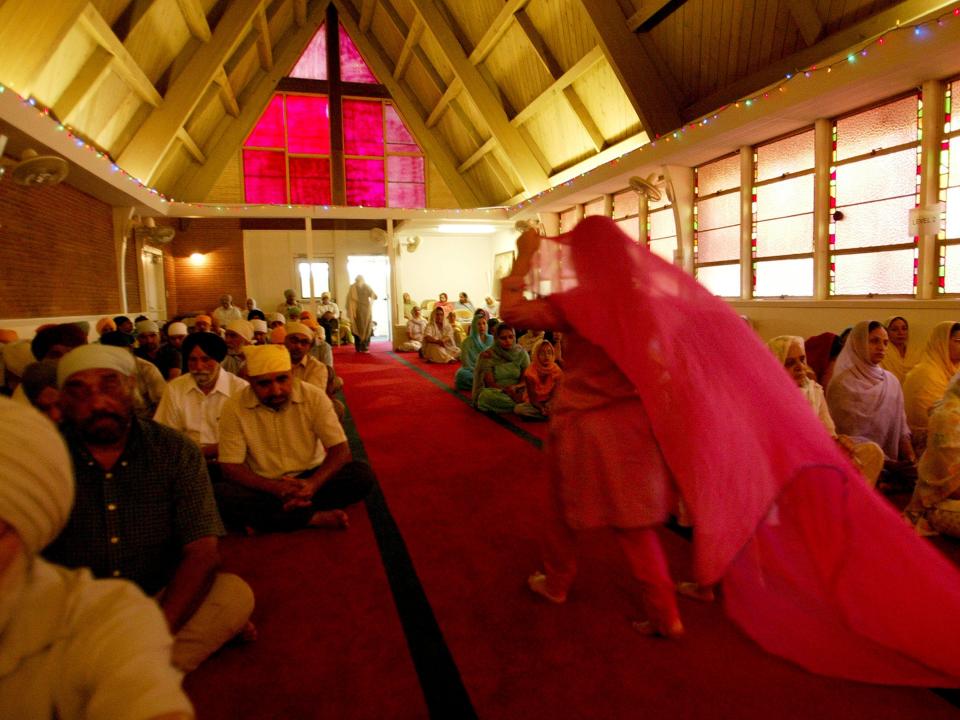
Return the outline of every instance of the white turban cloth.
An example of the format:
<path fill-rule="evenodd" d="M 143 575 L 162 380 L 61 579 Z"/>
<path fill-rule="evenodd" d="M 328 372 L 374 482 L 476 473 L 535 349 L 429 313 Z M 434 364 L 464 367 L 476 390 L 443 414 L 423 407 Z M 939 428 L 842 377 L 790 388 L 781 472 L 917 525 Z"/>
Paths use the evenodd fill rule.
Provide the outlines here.
<path fill-rule="evenodd" d="M 67 379 L 72 375 L 78 372 L 91 369 L 103 369 L 114 370 L 125 376 L 133 375 L 136 370 L 134 356 L 126 349 L 118 347 L 98 344 L 81 345 L 68 352 L 60 361 L 58 365 L 57 380 L 58 387 L 62 388 Z"/>
<path fill-rule="evenodd" d="M 168 337 L 175 336 L 184 336 L 188 335 L 188 330 L 186 324 L 182 322 L 173 322 L 168 326 L 167 331 Z"/>
<path fill-rule="evenodd" d="M 268 332 L 268 327 L 266 322 L 259 319 L 255 319 L 250 322 L 255 333 L 260 332 L 264 333 Z"/>
<path fill-rule="evenodd" d="M 137 334 L 144 334 L 159 333 L 159 327 L 156 322 L 148 319 L 136 323 L 135 330 Z"/>
<path fill-rule="evenodd" d="M 298 322 L 293 322 L 286 324 L 286 331 L 287 335 L 296 334 L 300 334 L 305 335 L 308 339 L 313 340 L 314 338 L 314 333 L 312 329 L 306 325 Z"/>
<path fill-rule="evenodd" d="M 70 457 L 63 439 L 51 421 L 33 408 L 4 398 L 0 398 L 0 518 L 16 529 L 29 554 L 37 554 L 58 535 L 68 520 L 74 497 L 74 483 Z"/>
<path fill-rule="evenodd" d="M 246 367 L 248 375 L 253 377 L 270 373 L 286 372 L 291 370 L 291 359 L 289 353 L 284 345 L 263 345 L 245 348 L 244 353 L 246 360 Z"/>
<path fill-rule="evenodd" d="M 32 352 L 31 347 L 31 342 L 28 340 L 20 340 L 4 346 L 2 357 L 6 371 L 22 378 L 23 373 L 27 366 L 37 361 Z"/>
<path fill-rule="evenodd" d="M 240 319 L 232 321 L 227 324 L 226 329 L 236 333 L 245 339 L 248 343 L 252 342 L 254 332 L 253 325 L 248 321 Z"/>

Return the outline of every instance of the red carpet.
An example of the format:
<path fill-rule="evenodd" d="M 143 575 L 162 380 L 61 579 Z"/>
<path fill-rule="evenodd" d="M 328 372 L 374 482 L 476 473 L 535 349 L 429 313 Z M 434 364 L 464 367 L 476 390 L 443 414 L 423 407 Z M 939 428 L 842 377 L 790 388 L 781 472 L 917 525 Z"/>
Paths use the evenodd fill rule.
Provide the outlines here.
<path fill-rule="evenodd" d="M 558 607 L 539 602 L 524 589 L 524 578 L 538 563 L 534 526 L 545 490 L 540 451 L 377 348 L 370 356 L 338 351 L 337 366 L 346 383 L 345 395 L 368 454 L 479 716 L 493 718 L 566 717 L 616 718 L 648 715 L 676 718 L 825 717 L 921 718 L 957 717 L 957 709 L 930 691 L 863 685 L 816 676 L 763 652 L 726 620 L 719 606 L 685 602 L 682 608 L 689 635 L 678 643 L 637 637 L 626 622 L 638 605 L 634 586 L 608 534 L 595 532 L 583 545 L 581 576 L 567 605 Z M 690 547 L 685 540 L 664 531 L 664 542 L 678 578 Z M 434 378 L 453 369 L 425 366 Z"/>

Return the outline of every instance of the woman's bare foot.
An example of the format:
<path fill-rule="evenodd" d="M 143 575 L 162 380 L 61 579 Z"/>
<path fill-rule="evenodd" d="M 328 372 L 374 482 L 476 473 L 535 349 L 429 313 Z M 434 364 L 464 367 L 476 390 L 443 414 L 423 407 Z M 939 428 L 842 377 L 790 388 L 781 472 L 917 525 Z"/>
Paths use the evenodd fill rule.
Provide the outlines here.
<path fill-rule="evenodd" d="M 538 595 L 555 604 L 561 604 L 565 602 L 567 598 L 567 592 L 550 591 L 547 586 L 547 578 L 545 574 L 538 571 L 529 576 L 528 581 L 528 586 L 531 591 Z"/>
<path fill-rule="evenodd" d="M 308 522 L 308 527 L 342 530 L 346 530 L 349 526 L 349 519 L 347 513 L 342 510 L 336 510 L 315 512 Z"/>
<path fill-rule="evenodd" d="M 715 594 L 713 589 L 710 585 L 705 587 L 695 582 L 685 581 L 677 584 L 676 589 L 678 594 L 683 596 L 703 602 L 713 602 L 715 599 Z"/>
<path fill-rule="evenodd" d="M 258 637 L 258 632 L 255 624 L 251 621 L 247 621 L 244 627 L 237 636 L 242 642 L 248 643 L 256 641 Z"/>
<path fill-rule="evenodd" d="M 636 620 L 631 622 L 633 629 L 642 635 L 649 636 L 657 636 L 672 639 L 679 639 L 686 633 L 681 621 L 678 618 L 668 623 L 664 628 L 650 620 L 642 621 Z"/>

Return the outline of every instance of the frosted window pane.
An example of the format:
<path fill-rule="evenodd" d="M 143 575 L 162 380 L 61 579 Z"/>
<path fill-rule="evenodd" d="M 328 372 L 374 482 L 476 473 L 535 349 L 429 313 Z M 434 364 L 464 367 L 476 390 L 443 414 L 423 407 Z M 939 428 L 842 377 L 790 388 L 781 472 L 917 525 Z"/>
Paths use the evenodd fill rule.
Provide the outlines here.
<path fill-rule="evenodd" d="M 837 167 L 836 172 L 836 184 L 837 204 L 841 206 L 855 203 L 906 195 L 914 195 L 916 191 L 917 154 L 913 148 L 903 151 L 883 156 L 875 157 Z"/>
<path fill-rule="evenodd" d="M 384 163 L 382 159 L 354 159 L 348 158 L 344 161 L 346 181 L 346 201 L 349 206 L 386 207 Z"/>
<path fill-rule="evenodd" d="M 873 150 L 887 148 L 917 140 L 917 113 L 918 107 L 916 95 L 837 121 L 837 159 L 840 160 L 867 153 Z"/>
<path fill-rule="evenodd" d="M 757 224 L 757 257 L 765 257 L 794 254 L 809 252 L 813 251 L 813 217 L 812 213 L 802 215 L 759 222 Z"/>
<path fill-rule="evenodd" d="M 585 204 L 584 209 L 584 215 L 585 217 L 597 215 L 599 216 L 604 214 L 604 200 L 601 198 Z"/>
<path fill-rule="evenodd" d="M 378 80 L 366 64 L 357 48 L 343 26 L 339 24 L 339 33 L 341 73 L 341 80 L 345 82 L 369 83 L 377 84 Z"/>
<path fill-rule="evenodd" d="M 420 153 L 420 149 L 413 136 L 392 104 L 386 104 L 384 109 L 385 115 L 385 137 L 387 144 L 388 152 Z"/>
<path fill-rule="evenodd" d="M 716 161 L 700 166 L 697 170 L 697 180 L 698 196 L 704 197 L 719 191 L 740 187 L 740 159 L 738 154 L 730 157 Z"/>
<path fill-rule="evenodd" d="M 960 293 L 960 246 L 947 246 L 946 251 L 945 274 L 945 291 L 949 293 Z"/>
<path fill-rule="evenodd" d="M 286 203 L 286 175 L 284 154 L 280 152 L 249 150 L 243 150 L 245 197 L 247 203 Z"/>
<path fill-rule="evenodd" d="M 318 204 L 323 205 L 332 203 L 330 176 L 330 161 L 326 158 L 305 158 L 289 157 L 290 171 L 290 184 L 291 202 L 297 204 Z"/>
<path fill-rule="evenodd" d="M 572 230 L 576 222 L 576 209 L 572 209 L 560 213 L 560 232 L 568 232 Z"/>
<path fill-rule="evenodd" d="M 388 188 L 389 204 L 390 207 L 408 208 L 422 208 L 426 206 L 425 187 L 423 184 L 404 183 L 390 183 Z"/>
<path fill-rule="evenodd" d="M 321 80 L 328 80 L 326 54 L 326 34 L 325 25 L 321 25 L 308 46 L 289 75 L 291 77 Z"/>
<path fill-rule="evenodd" d="M 287 95 L 286 100 L 288 153 L 330 154 L 329 116 L 328 97 Z"/>
<path fill-rule="evenodd" d="M 872 247 L 913 241 L 913 237 L 908 234 L 908 213 L 915 205 L 913 196 L 869 203 L 843 208 L 844 218 L 835 223 L 836 249 L 848 249 L 862 247 Z"/>
<path fill-rule="evenodd" d="M 651 240 L 655 240 L 676 235 L 676 225 L 672 207 L 657 211 L 649 213 L 650 233 Z"/>
<path fill-rule="evenodd" d="M 960 186 L 948 188 L 946 195 L 946 238 L 956 239 L 960 238 Z"/>
<path fill-rule="evenodd" d="M 310 268 L 308 262 L 299 262 L 297 266 L 300 280 L 300 290 L 299 297 L 304 298 L 308 298 L 312 297 L 310 286 Z"/>
<path fill-rule="evenodd" d="M 960 186 L 960 135 L 951 139 L 949 147 L 950 151 L 949 166 L 948 186 Z M 955 109 L 952 116 L 958 118 L 954 122 L 960 125 L 960 96 L 954 95 L 952 100 Z"/>
<path fill-rule="evenodd" d="M 698 233 L 697 263 L 701 263 L 740 259 L 740 231 L 738 227 L 730 227 Z"/>
<path fill-rule="evenodd" d="M 639 210 L 639 200 L 636 192 L 630 190 L 614 195 L 613 200 L 613 218 L 616 219 L 638 214 Z"/>
<path fill-rule="evenodd" d="M 674 254 L 677 249 L 677 238 L 674 236 L 650 241 L 648 245 L 650 251 L 659 256 L 668 262 L 674 263 Z"/>
<path fill-rule="evenodd" d="M 345 99 L 342 101 L 344 138 L 344 152 L 349 155 L 383 156 L 384 152 L 384 132 L 382 102 L 378 100 L 373 101 Z"/>
<path fill-rule="evenodd" d="M 422 157 L 404 156 L 391 156 L 387 158 L 387 163 L 388 181 L 395 182 L 424 183 L 424 161 Z"/>
<path fill-rule="evenodd" d="M 834 256 L 836 268 L 836 295 L 892 294 L 913 295 L 914 259 L 914 251 L 908 249 L 893 251 Z"/>
<path fill-rule="evenodd" d="M 634 240 L 639 242 L 641 237 L 639 222 L 639 218 L 635 217 L 616 221 L 616 223 L 622 231 Z"/>
<path fill-rule="evenodd" d="M 814 168 L 814 132 L 812 130 L 772 143 L 757 148 L 757 177 L 759 181 L 768 180 L 782 175 Z"/>
<path fill-rule="evenodd" d="M 734 265 L 714 266 L 696 269 L 696 278 L 703 286 L 716 295 L 723 297 L 740 297 L 740 266 Z"/>
<path fill-rule="evenodd" d="M 276 148 L 280 149 L 284 147 L 283 106 L 283 95 L 274 95 L 253 130 L 247 138 L 244 145 L 250 147 Z"/>
<path fill-rule="evenodd" d="M 801 296 L 813 296 L 813 258 L 804 258 L 794 259 L 758 262 L 756 266 L 756 286 L 754 294 L 757 297 Z"/>
<path fill-rule="evenodd" d="M 806 212 L 812 212 L 814 197 L 814 175 L 809 175 L 803 176 L 766 185 L 757 188 L 757 212 L 758 220 L 764 220 L 798 214 Z"/>
<path fill-rule="evenodd" d="M 739 225 L 740 213 L 740 193 L 735 192 L 697 202 L 697 226 L 699 230 L 710 230 L 716 228 L 734 225 Z"/>

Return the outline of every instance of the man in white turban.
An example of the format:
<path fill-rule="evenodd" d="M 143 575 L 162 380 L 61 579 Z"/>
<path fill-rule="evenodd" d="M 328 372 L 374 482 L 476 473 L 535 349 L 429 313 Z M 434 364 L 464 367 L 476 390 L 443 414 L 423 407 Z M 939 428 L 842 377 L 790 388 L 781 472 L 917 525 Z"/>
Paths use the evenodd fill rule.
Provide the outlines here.
<path fill-rule="evenodd" d="M 219 462 L 226 482 L 216 488 L 221 509 L 229 523 L 260 530 L 290 530 L 308 526 L 345 528 L 349 522 L 344 508 L 363 499 L 376 480 L 368 464 L 353 461 L 346 437 L 330 399 L 323 390 L 294 378 L 290 355 L 284 345 L 266 345 L 247 348 L 247 369 L 250 386 L 230 398 L 223 406 L 220 421 Z"/>
<path fill-rule="evenodd" d="M 135 356 L 154 365 L 158 370 L 165 381 L 172 380 L 181 374 L 182 359 L 178 350 L 169 343 L 161 343 L 160 326 L 154 321 L 147 319 L 135 323 L 135 329 L 137 334 L 138 346 L 134 352 Z M 186 335 L 186 327 L 183 325 L 183 334 Z"/>
<path fill-rule="evenodd" d="M 219 572 L 218 537 L 224 533 L 200 448 L 182 434 L 153 421 L 137 417 L 133 411 L 134 357 L 125 349 L 104 345 L 85 345 L 66 354 L 58 366 L 63 433 L 74 464 L 78 493 L 68 524 L 44 556 L 67 567 L 89 567 L 96 577 L 120 577 L 132 580 L 147 594 L 156 597 L 174 637 L 173 662 L 181 670 L 191 671 L 218 648 L 246 627 L 253 607 L 252 591 L 240 577 Z"/>
<path fill-rule="evenodd" d="M 69 517 L 74 492 L 69 455 L 53 424 L 31 408 L 0 398 L 0 715 L 11 718 L 55 717 L 64 719 L 164 718 L 184 720 L 192 716 L 192 707 L 180 687 L 181 675 L 170 664 L 171 639 L 157 606 L 128 581 L 94 580 L 87 569 L 69 570 L 47 563 L 36 554 L 58 534 Z"/>
<path fill-rule="evenodd" d="M 254 341 L 254 327 L 250 321 L 239 319 L 226 324 L 224 336 L 228 349 L 228 353 L 222 364 L 224 369 L 233 374 L 239 376 L 244 376 L 245 350 Z"/>

